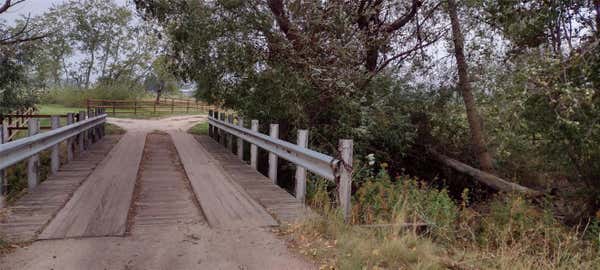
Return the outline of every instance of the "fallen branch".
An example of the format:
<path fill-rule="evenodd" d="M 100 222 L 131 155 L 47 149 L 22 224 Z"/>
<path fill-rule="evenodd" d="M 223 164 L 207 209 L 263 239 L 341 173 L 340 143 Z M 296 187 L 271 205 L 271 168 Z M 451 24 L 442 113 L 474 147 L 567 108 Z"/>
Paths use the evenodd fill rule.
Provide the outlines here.
<path fill-rule="evenodd" d="M 436 160 L 457 171 L 470 176 L 476 180 L 498 191 L 509 192 L 517 192 L 532 196 L 539 196 L 544 194 L 544 193 L 500 178 L 492 174 L 479 170 L 459 161 L 442 154 L 432 149 L 427 150 Z"/>

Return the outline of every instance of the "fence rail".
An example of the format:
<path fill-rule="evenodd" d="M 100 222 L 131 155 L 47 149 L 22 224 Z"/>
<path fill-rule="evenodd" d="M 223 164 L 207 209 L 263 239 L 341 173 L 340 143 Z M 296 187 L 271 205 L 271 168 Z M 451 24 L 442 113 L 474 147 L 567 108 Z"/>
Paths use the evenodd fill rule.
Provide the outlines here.
<path fill-rule="evenodd" d="M 181 113 L 206 112 L 214 107 L 205 103 L 194 100 L 188 100 L 171 98 L 169 99 L 162 99 L 157 102 L 154 100 L 115 100 L 93 99 L 87 99 L 86 104 L 88 110 L 98 108 L 106 109 L 106 112 L 112 115 L 123 114 L 147 114 L 170 113 Z"/>
<path fill-rule="evenodd" d="M 298 143 L 294 144 L 278 138 L 278 124 L 270 124 L 270 134 L 268 135 L 258 132 L 258 120 L 251 120 L 251 129 L 244 128 L 244 119 L 238 118 L 235 124 L 233 115 L 229 115 L 210 110 L 208 119 L 209 127 L 209 135 L 217 140 L 233 152 L 237 152 L 238 158 L 243 159 L 243 141 L 250 143 L 250 163 L 253 168 L 257 169 L 257 146 L 269 152 L 269 177 L 277 185 L 277 157 L 282 158 L 289 161 L 297 166 L 295 178 L 296 179 L 295 194 L 298 200 L 304 201 L 306 193 L 306 170 L 312 172 L 337 184 L 338 194 L 338 202 L 343 212 L 344 218 L 348 221 L 350 214 L 350 199 L 352 172 L 352 164 L 353 144 L 352 140 L 339 140 L 340 159 L 338 159 L 307 148 L 308 130 L 298 130 Z M 234 136 L 237 141 L 237 151 L 233 145 Z"/>
<path fill-rule="evenodd" d="M 66 142 L 66 160 L 70 162 L 73 158 L 73 152 L 77 150 L 82 151 L 86 150 L 90 144 L 100 139 L 104 134 L 104 125 L 107 115 L 100 109 L 92 111 L 81 111 L 77 114 L 71 113 L 67 114 L 67 126 L 60 127 L 60 115 L 51 116 L 51 131 L 40 133 L 39 119 L 35 117 L 37 115 L 30 115 L 27 121 L 28 137 L 12 141 L 9 141 L 8 130 L 8 126 L 3 124 L 0 127 L 0 208 L 5 207 L 8 188 L 7 178 L 5 173 L 5 169 L 22 161 L 28 160 L 27 171 L 28 188 L 35 188 L 39 183 L 39 156 L 40 152 L 50 149 L 50 173 L 56 173 L 60 165 L 59 148 L 59 143 Z"/>

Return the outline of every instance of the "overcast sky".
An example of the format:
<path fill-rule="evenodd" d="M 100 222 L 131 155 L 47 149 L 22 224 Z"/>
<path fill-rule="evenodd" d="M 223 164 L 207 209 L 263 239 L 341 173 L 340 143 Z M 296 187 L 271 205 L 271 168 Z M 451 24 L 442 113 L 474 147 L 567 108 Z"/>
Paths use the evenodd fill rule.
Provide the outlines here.
<path fill-rule="evenodd" d="M 16 5 L 0 15 L 0 19 L 6 20 L 7 22 L 11 23 L 15 20 L 29 14 L 33 17 L 42 14 L 54 5 L 57 5 L 67 1 L 68 0 L 25 0 L 24 2 Z M 112 0 L 120 5 L 125 5 L 130 2 L 127 0 Z M 5 2 L 0 0 L 1 3 Z"/>

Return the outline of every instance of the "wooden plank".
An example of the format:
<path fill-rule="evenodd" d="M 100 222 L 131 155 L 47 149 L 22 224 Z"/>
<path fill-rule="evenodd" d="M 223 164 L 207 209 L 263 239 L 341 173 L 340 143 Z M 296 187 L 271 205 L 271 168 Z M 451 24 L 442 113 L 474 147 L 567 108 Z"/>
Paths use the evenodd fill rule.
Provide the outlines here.
<path fill-rule="evenodd" d="M 209 137 L 205 136 L 196 136 L 197 141 L 205 148 L 209 156 L 213 157 L 217 166 L 231 179 L 242 187 L 248 195 L 258 202 L 274 216 L 280 223 L 293 223 L 315 214 L 301 202 L 297 200 L 290 194 L 279 186 L 273 184 L 270 179 L 264 176 L 231 154 L 227 153 L 222 156 L 223 149 L 220 145 Z M 238 162 L 232 165 L 232 161 Z M 243 166 L 248 169 L 239 168 Z"/>
<path fill-rule="evenodd" d="M 70 197 L 91 172 L 91 170 L 85 171 L 79 171 L 75 174 L 63 171 L 59 168 L 58 172 L 44 181 L 36 188 L 29 191 L 6 209 L 0 219 L 0 235 L 3 235 L 5 240 L 16 241 L 25 241 L 32 240 L 36 235 L 66 203 Z M 104 156 L 116 142 L 118 138 L 111 136 L 104 139 L 92 146 L 92 149 L 104 149 L 104 153 L 98 153 L 95 155 Z M 20 226 L 24 223 L 30 223 L 30 226 Z M 97 163 L 101 161 L 93 161 Z"/>
<path fill-rule="evenodd" d="M 125 234 L 127 218 L 139 165 L 141 160 L 145 140 L 141 139 L 145 136 L 145 132 L 136 132 L 130 131 L 124 135 L 122 139 L 92 173 L 87 180 L 77 191 L 64 207 L 43 231 L 40 235 L 39 239 L 52 239 L 70 237 L 105 236 L 120 236 Z"/>
<path fill-rule="evenodd" d="M 136 199 L 133 205 L 133 213 L 131 230 L 135 232 L 140 226 L 145 227 L 156 225 L 173 225 L 181 223 L 203 223 L 204 219 L 186 176 L 183 170 L 175 148 L 169 135 L 165 133 L 152 133 L 147 136 L 143 159 L 140 166 L 139 179 L 136 185 Z M 157 165 L 150 161 L 159 157 L 167 159 Z"/>
<path fill-rule="evenodd" d="M 207 220 L 210 226 L 218 228 L 276 226 L 277 222 L 272 218 L 264 208 L 247 194 L 241 186 L 229 179 L 208 155 L 205 149 L 196 141 L 192 135 L 180 132 L 172 132 L 171 135 L 191 184 Z"/>

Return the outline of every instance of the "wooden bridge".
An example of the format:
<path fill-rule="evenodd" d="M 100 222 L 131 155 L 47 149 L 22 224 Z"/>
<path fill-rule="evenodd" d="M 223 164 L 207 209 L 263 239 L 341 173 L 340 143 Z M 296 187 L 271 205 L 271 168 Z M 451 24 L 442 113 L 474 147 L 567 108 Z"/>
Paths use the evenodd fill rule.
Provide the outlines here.
<path fill-rule="evenodd" d="M 0 211 L 0 236 L 11 241 L 22 241 L 100 237 L 121 237 L 171 226 L 203 226 L 220 230 L 247 228 L 272 228 L 284 223 L 293 223 L 313 214 L 304 204 L 307 171 L 348 184 L 340 188 L 340 197 L 348 199 L 343 205 L 349 208 L 349 187 L 351 170 L 340 166 L 341 161 L 306 148 L 307 131 L 299 131 L 298 145 L 277 139 L 277 125 L 271 125 L 271 136 L 259 134 L 257 121 L 252 121 L 252 129 L 244 128 L 242 118 L 234 124 L 233 118 L 211 112 L 209 136 L 197 136 L 187 133 L 187 129 L 200 121 L 207 121 L 207 116 L 183 116 L 162 120 L 109 119 L 115 124 L 123 127 L 127 132 L 123 135 L 104 136 L 105 115 L 100 108 L 78 122 L 37 135 L 35 118 L 29 119 L 30 137 L 0 145 L 0 168 L 4 169 L 20 162 L 28 162 L 29 186 L 26 194 Z M 277 185 L 277 158 L 284 158 L 297 164 L 295 196 Z M 54 168 L 47 179 L 39 183 L 39 153 L 48 149 L 52 150 L 52 163 L 63 164 Z M 259 148 L 269 151 L 269 178 L 257 172 L 257 152 Z M 59 158 L 59 145 L 64 143 L 68 157 Z M 351 144 L 343 153 L 351 161 Z M 348 145 L 348 141 L 342 141 L 341 146 Z M 244 161 L 244 151 L 248 158 Z"/>

